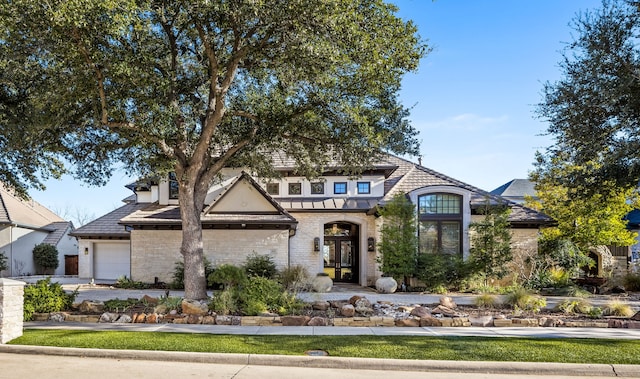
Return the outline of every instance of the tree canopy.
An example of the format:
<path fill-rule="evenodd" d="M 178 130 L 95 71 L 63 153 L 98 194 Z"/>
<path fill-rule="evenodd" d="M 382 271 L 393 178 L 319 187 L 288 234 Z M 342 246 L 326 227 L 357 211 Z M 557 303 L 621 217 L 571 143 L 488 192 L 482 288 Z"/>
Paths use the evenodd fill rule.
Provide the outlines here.
<path fill-rule="evenodd" d="M 271 157 L 275 151 L 296 159 L 299 173 L 313 178 L 330 164 L 342 167 L 346 173 L 357 174 L 369 165 L 380 151 L 387 150 L 400 154 L 416 154 L 418 147 L 415 129 L 407 122 L 408 109 L 399 103 L 397 96 L 404 73 L 416 69 L 420 59 L 429 51 L 412 23 L 395 16 L 396 7 L 381 0 L 292 0 L 267 2 L 252 0 L 171 0 L 51 0 L 15 0 L 0 4 L 0 97 L 11 100 L 0 108 L 0 126 L 6 131 L 0 171 L 15 186 L 39 185 L 38 174 L 57 176 L 66 169 L 93 184 L 106 182 L 115 163 L 121 162 L 130 173 L 145 175 L 174 171 L 178 182 L 183 235 L 181 252 L 185 259 L 185 297 L 194 298 L 206 297 L 200 217 L 207 191 L 223 167 L 247 167 L 261 175 L 273 174 Z M 19 140 L 14 133 L 21 129 L 28 138 Z M 61 164 L 61 157 L 74 164 L 71 168 Z"/>
<path fill-rule="evenodd" d="M 640 13 L 637 2 L 621 0 L 603 0 L 602 8 L 577 15 L 571 24 L 576 33 L 574 41 L 568 44 L 559 65 L 562 76 L 560 80 L 545 84 L 543 101 L 538 105 L 537 114 L 549 122 L 548 134 L 555 138 L 555 143 L 543 154 L 538 154 L 536 169 L 540 175 L 552 175 L 554 167 L 565 167 L 555 179 L 564 187 L 579 189 L 577 195 L 584 194 L 586 198 L 603 187 L 609 188 L 612 184 L 624 190 L 637 187 L 640 176 L 640 49 L 637 42 L 640 31 Z"/>

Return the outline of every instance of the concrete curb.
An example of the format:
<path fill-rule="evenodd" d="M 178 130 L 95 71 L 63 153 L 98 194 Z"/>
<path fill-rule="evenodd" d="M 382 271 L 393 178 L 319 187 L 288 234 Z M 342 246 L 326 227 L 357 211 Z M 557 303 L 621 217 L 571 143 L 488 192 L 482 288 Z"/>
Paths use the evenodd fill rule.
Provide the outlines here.
<path fill-rule="evenodd" d="M 437 361 L 331 357 L 240 354 L 204 353 L 128 350 L 115 350 L 16 345 L 0 345 L 0 353 L 68 356 L 102 358 L 204 363 L 269 366 L 304 367 L 344 369 L 434 372 L 482 373 L 489 374 L 547 375 L 622 377 L 640 377 L 640 365 L 575 364 L 528 362 L 483 362 L 461 361 Z"/>

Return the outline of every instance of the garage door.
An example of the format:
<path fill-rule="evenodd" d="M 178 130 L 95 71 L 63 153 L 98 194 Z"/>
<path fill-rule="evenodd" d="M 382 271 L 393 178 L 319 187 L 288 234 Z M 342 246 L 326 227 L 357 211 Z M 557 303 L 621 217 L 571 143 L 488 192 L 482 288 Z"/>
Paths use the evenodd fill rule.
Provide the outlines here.
<path fill-rule="evenodd" d="M 130 277 L 130 246 L 128 242 L 126 243 L 94 243 L 94 279 L 115 280 L 122 276 Z"/>

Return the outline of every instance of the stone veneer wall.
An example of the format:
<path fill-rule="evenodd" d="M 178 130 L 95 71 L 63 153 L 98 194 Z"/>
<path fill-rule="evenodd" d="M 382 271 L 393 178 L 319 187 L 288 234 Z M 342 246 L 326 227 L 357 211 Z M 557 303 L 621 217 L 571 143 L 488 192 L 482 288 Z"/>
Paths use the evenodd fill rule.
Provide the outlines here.
<path fill-rule="evenodd" d="M 278 268 L 285 268 L 288 263 L 288 256 L 289 230 L 203 230 L 203 245 L 205 257 L 215 266 L 225 264 L 242 265 L 248 256 L 254 252 L 260 255 L 270 255 Z M 175 268 L 175 263 L 183 260 L 180 251 L 182 232 L 178 230 L 132 230 L 131 235 L 131 272 L 132 280 L 147 282 L 154 282 L 155 277 L 164 282 L 170 282 Z"/>
<path fill-rule="evenodd" d="M 23 313 L 24 291 L 24 287 L 26 283 L 4 278 L 0 278 L 0 343 L 3 344 L 23 335 Z"/>

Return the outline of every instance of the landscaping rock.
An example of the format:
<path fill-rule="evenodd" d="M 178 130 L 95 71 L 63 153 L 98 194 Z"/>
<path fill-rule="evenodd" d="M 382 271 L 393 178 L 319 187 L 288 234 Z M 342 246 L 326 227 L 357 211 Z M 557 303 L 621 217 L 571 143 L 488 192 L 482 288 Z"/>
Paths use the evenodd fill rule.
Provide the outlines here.
<path fill-rule="evenodd" d="M 60 312 L 54 312 L 56 313 L 51 313 L 49 317 L 49 320 L 55 322 L 64 322 L 66 318 L 66 316 L 64 313 Z"/>
<path fill-rule="evenodd" d="M 340 314 L 344 317 L 353 317 L 355 314 L 355 308 L 354 306 L 350 304 L 345 304 L 340 310 Z"/>
<path fill-rule="evenodd" d="M 455 302 L 452 298 L 447 296 L 442 296 L 439 301 L 440 305 L 441 305 L 447 308 L 453 309 L 457 308 L 457 304 Z"/>
<path fill-rule="evenodd" d="M 156 313 L 151 313 L 150 315 L 149 313 L 145 319 L 145 322 L 150 324 L 157 323 L 160 321 L 160 318 L 158 314 Z"/>
<path fill-rule="evenodd" d="M 483 327 L 487 327 L 493 325 L 493 317 L 490 315 L 472 315 L 468 317 L 471 324 L 471 326 Z"/>
<path fill-rule="evenodd" d="M 190 315 L 205 316 L 208 312 L 208 305 L 197 300 L 191 300 L 183 299 L 181 305 L 183 314 Z"/>
<path fill-rule="evenodd" d="M 216 324 L 216 320 L 215 316 L 209 315 L 205 316 L 204 316 L 202 320 L 202 324 L 210 325 L 214 325 Z"/>
<path fill-rule="evenodd" d="M 101 323 L 112 323 L 116 321 L 118 319 L 119 315 L 115 313 L 106 312 L 101 315 L 99 321 Z"/>
<path fill-rule="evenodd" d="M 409 318 L 407 319 L 399 319 L 395 321 L 395 325 L 398 327 L 419 327 L 420 325 L 420 320 L 413 318 Z"/>
<path fill-rule="evenodd" d="M 309 326 L 327 326 L 329 325 L 329 321 L 327 318 L 321 317 L 312 317 L 307 324 Z"/>
<path fill-rule="evenodd" d="M 397 290 L 398 285 L 396 280 L 394 278 L 390 277 L 382 277 L 377 280 L 375 284 L 377 292 L 380 293 L 386 294 L 393 293 Z"/>
<path fill-rule="evenodd" d="M 144 303 L 152 305 L 158 305 L 159 301 L 159 299 L 145 294 L 140 300 L 143 304 Z"/>
<path fill-rule="evenodd" d="M 442 324 L 441 320 L 430 316 L 425 316 L 427 317 L 421 317 L 420 320 L 420 326 L 423 327 L 438 327 L 442 326 Z"/>
<path fill-rule="evenodd" d="M 352 303 L 356 308 L 361 307 L 371 308 L 372 307 L 372 303 L 367 299 L 364 297 L 363 297 Z"/>
<path fill-rule="evenodd" d="M 202 324 L 203 316 L 201 315 L 189 314 L 191 315 L 187 315 L 186 319 L 186 323 L 189 324 Z"/>
<path fill-rule="evenodd" d="M 312 309 L 321 311 L 325 311 L 329 309 L 330 305 L 330 303 L 326 301 L 317 301 L 312 304 Z"/>
<path fill-rule="evenodd" d="M 431 315 L 431 311 L 430 309 L 425 307 L 419 306 L 410 311 L 410 315 L 422 318 L 423 317 L 430 317 Z"/>
<path fill-rule="evenodd" d="M 132 317 L 126 314 L 122 314 L 116 319 L 115 323 L 131 323 L 132 321 Z"/>
<path fill-rule="evenodd" d="M 348 302 L 350 304 L 355 306 L 356 302 L 363 298 L 364 297 L 359 295 L 355 295 L 351 297 Z"/>
<path fill-rule="evenodd" d="M 631 318 L 630 316 L 630 320 L 639 321 L 640 321 L 640 311 L 638 312 L 634 315 Z"/>
<path fill-rule="evenodd" d="M 304 326 L 308 324 L 310 322 L 311 318 L 308 316 L 284 316 L 280 317 L 283 326 Z"/>
<path fill-rule="evenodd" d="M 374 314 L 374 310 L 370 307 L 362 306 L 359 306 L 355 307 L 355 312 L 360 315 L 363 316 L 370 316 Z"/>
<path fill-rule="evenodd" d="M 146 314 L 144 313 L 140 313 L 138 314 L 134 314 L 132 317 L 132 322 L 135 323 L 145 323 L 146 319 Z"/>
<path fill-rule="evenodd" d="M 319 275 L 321 276 L 316 276 L 312 281 L 312 287 L 315 292 L 323 293 L 330 292 L 332 288 L 333 284 L 333 280 L 328 276 L 327 276 Z"/>
<path fill-rule="evenodd" d="M 218 325 L 232 325 L 232 316 L 224 315 L 219 315 L 215 317 L 215 324 Z"/>
<path fill-rule="evenodd" d="M 464 314 L 442 305 L 439 305 L 430 312 L 433 314 L 441 314 L 448 317 L 460 317 L 464 316 Z"/>

